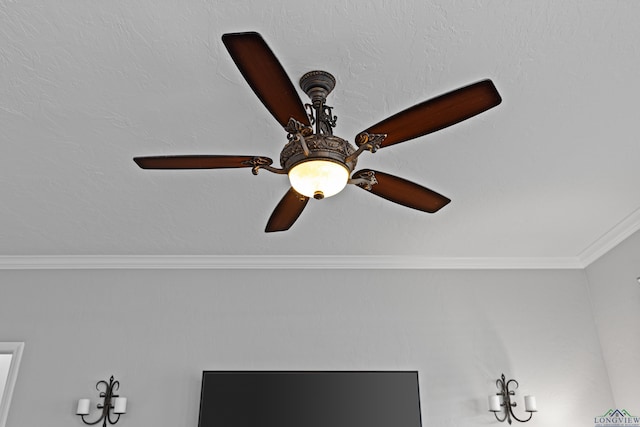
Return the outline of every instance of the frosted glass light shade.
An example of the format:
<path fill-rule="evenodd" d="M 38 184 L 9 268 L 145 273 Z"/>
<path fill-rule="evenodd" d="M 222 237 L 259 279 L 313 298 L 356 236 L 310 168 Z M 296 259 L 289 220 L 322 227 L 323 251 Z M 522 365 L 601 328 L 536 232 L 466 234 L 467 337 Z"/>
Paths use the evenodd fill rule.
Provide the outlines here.
<path fill-rule="evenodd" d="M 116 414 L 122 414 L 126 413 L 127 399 L 128 398 L 122 397 L 117 397 L 116 399 L 115 397 L 114 412 Z"/>
<path fill-rule="evenodd" d="M 288 174 L 292 187 L 299 193 L 305 196 L 319 199 L 332 196 L 340 192 L 346 185 L 349 178 L 349 170 L 344 166 L 338 163 L 326 160 L 310 160 L 296 165 L 290 170 Z"/>
<path fill-rule="evenodd" d="M 537 405 L 535 396 L 526 396 L 524 397 L 525 405 L 525 410 L 528 412 L 537 412 Z"/>
<path fill-rule="evenodd" d="M 76 414 L 79 415 L 88 415 L 90 412 L 90 399 L 79 399 Z"/>
<path fill-rule="evenodd" d="M 489 397 L 489 410 L 493 412 L 499 412 L 502 410 L 501 405 L 501 396 L 497 395 L 492 395 L 490 396 Z"/>

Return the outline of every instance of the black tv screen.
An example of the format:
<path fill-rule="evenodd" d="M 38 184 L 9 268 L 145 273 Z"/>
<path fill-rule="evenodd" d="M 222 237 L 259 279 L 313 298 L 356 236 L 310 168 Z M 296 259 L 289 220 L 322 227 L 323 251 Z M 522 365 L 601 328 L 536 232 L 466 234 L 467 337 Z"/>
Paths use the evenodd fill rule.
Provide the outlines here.
<path fill-rule="evenodd" d="M 421 418 L 418 379 L 417 371 L 203 371 L 199 421 L 199 427 L 421 427 Z"/>

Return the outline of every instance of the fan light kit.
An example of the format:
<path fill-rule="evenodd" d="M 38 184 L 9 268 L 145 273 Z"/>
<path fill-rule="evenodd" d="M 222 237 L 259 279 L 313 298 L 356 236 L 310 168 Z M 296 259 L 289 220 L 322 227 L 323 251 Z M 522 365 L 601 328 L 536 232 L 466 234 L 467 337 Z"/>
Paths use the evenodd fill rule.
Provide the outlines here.
<path fill-rule="evenodd" d="M 297 164 L 291 168 L 288 174 L 292 187 L 299 193 L 304 196 L 319 199 L 332 196 L 342 191 L 347 184 L 349 177 L 349 170 L 343 165 L 332 161 L 320 159 L 302 162 Z"/>
<path fill-rule="evenodd" d="M 336 80 L 330 73 L 323 71 L 311 71 L 302 76 L 299 87 L 310 97 L 311 103 L 303 104 L 286 72 L 261 36 L 254 32 L 224 34 L 222 40 L 239 70 L 254 92 L 287 133 L 287 142 L 279 155 L 281 168 L 272 167 L 273 159 L 261 156 L 217 155 L 190 155 L 137 157 L 133 159 L 142 169 L 199 169 L 250 168 L 255 176 L 261 168 L 275 174 L 288 174 L 291 187 L 276 207 L 266 226 L 265 232 L 283 231 L 290 228 L 301 214 L 310 198 L 319 200 L 339 193 L 350 183 L 380 197 L 417 210 L 434 213 L 449 203 L 450 199 L 424 187 L 396 176 L 364 168 L 354 173 L 358 158 L 365 150 L 374 153 L 379 149 L 428 134 L 465 120 L 500 104 L 501 98 L 492 82 L 488 80 L 481 81 L 418 104 L 386 119 L 359 133 L 354 140 L 355 146 L 332 133 L 337 121 L 330 106 L 326 105 L 326 99 L 335 87 Z"/>

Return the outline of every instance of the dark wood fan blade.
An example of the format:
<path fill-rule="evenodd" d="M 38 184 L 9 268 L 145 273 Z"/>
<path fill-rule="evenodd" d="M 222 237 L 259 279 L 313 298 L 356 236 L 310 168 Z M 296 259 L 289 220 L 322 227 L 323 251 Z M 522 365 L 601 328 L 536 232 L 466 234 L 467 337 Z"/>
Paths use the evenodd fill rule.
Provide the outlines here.
<path fill-rule="evenodd" d="M 449 203 L 450 199 L 429 189 L 407 180 L 385 173 L 368 169 L 364 169 L 353 174 L 353 178 L 360 178 L 369 175 L 373 173 L 377 183 L 373 184 L 369 192 L 393 202 L 408 207 L 430 213 L 434 213 Z M 363 189 L 368 190 L 364 186 L 358 185 Z"/>
<path fill-rule="evenodd" d="M 375 134 L 388 134 L 380 145 L 384 147 L 410 140 L 439 130 L 463 121 L 500 104 L 502 99 L 491 80 L 484 80 L 428 100 L 396 114 L 367 129 L 362 133 Z M 361 145 L 361 139 L 359 135 L 356 139 L 356 144 Z"/>
<path fill-rule="evenodd" d="M 159 156 L 137 157 L 133 159 L 142 169 L 207 169 L 230 168 L 238 168 L 253 167 L 257 164 L 266 165 L 271 165 L 274 161 L 269 158 L 257 156 L 208 155 L 180 155 L 176 156 Z"/>
<path fill-rule="evenodd" d="M 298 95 L 294 86 L 276 57 L 261 36 L 255 32 L 223 34 L 222 38 L 223 42 L 242 75 L 265 106 L 282 126 L 286 127 L 290 117 L 310 127 L 310 122 L 306 111 Z"/>
<path fill-rule="evenodd" d="M 274 232 L 287 230 L 293 225 L 304 209 L 310 198 L 299 194 L 291 187 L 280 201 L 276 207 L 268 221 L 265 232 Z"/>

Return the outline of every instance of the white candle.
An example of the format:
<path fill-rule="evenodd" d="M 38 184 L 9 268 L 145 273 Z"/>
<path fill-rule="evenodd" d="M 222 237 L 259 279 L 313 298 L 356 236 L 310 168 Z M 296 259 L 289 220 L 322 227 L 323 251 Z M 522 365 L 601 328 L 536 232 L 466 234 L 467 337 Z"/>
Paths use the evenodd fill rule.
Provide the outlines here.
<path fill-rule="evenodd" d="M 499 412 L 501 409 L 501 396 L 497 395 L 493 395 L 489 396 L 489 410 L 495 412 Z"/>
<path fill-rule="evenodd" d="M 114 409 L 114 413 L 117 414 L 122 414 L 126 413 L 127 399 L 128 398 L 122 397 L 117 397 L 115 400 Z"/>
<path fill-rule="evenodd" d="M 79 399 L 76 414 L 79 415 L 88 415 L 90 411 L 90 399 Z"/>
<path fill-rule="evenodd" d="M 530 412 L 537 412 L 537 408 L 535 396 L 526 396 L 524 397 L 525 403 L 525 411 Z"/>

